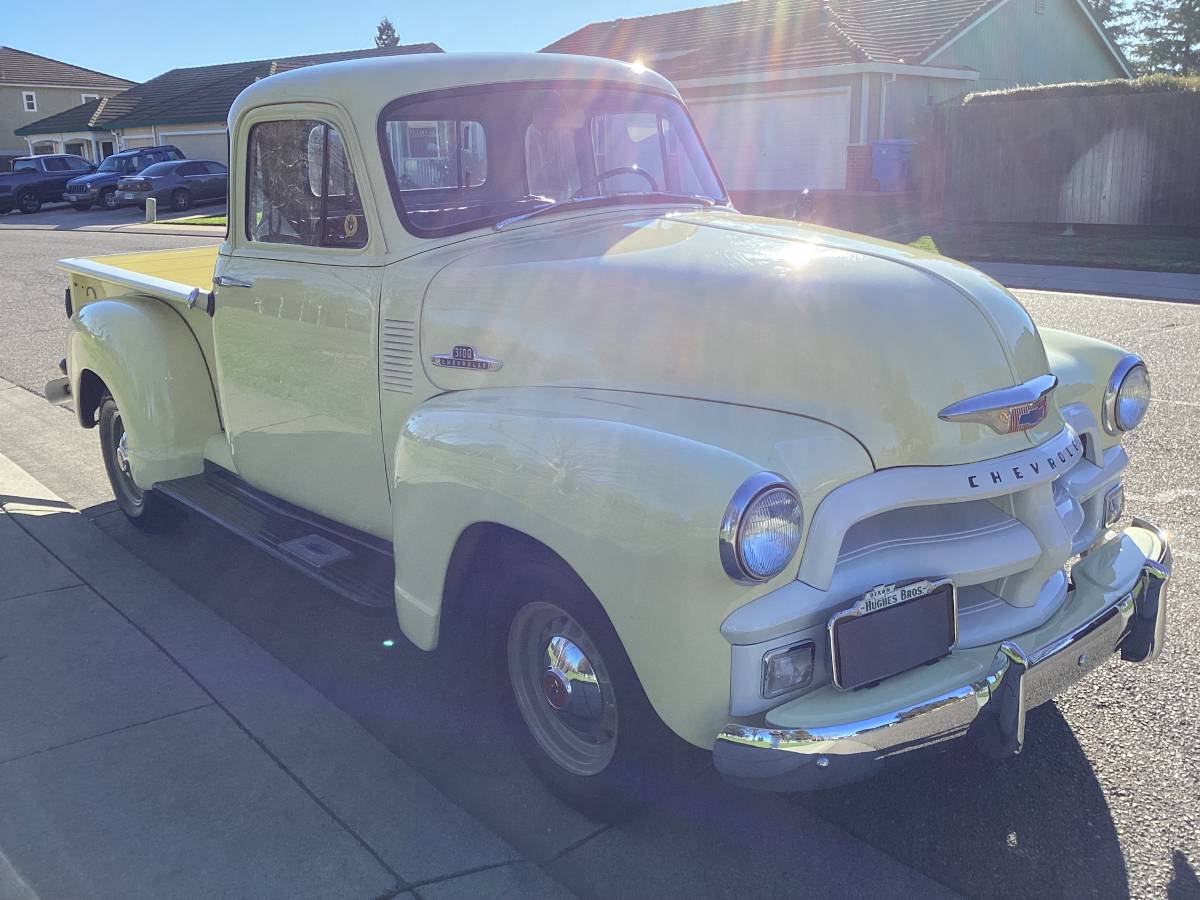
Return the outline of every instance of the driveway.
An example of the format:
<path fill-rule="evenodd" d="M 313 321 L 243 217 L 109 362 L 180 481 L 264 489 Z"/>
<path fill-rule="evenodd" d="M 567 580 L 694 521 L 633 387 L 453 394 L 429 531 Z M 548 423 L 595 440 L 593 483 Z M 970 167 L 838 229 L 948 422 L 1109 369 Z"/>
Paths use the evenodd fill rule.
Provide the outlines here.
<path fill-rule="evenodd" d="M 78 211 L 66 204 L 45 204 L 40 212 L 28 215 L 15 211 L 0 215 L 0 230 L 15 229 L 77 230 L 87 228 L 119 227 L 144 222 L 145 213 L 141 206 L 126 206 L 113 210 L 94 207 L 85 211 Z M 225 202 L 197 206 L 185 212 L 175 212 L 159 207 L 160 220 L 196 215 L 220 215 L 226 212 Z"/>

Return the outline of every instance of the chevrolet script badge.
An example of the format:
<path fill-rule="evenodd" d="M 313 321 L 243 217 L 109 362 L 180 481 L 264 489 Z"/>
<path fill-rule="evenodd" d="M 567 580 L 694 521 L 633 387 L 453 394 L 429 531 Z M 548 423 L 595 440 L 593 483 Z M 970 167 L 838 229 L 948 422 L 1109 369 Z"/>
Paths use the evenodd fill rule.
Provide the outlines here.
<path fill-rule="evenodd" d="M 502 363 L 498 360 L 478 355 L 473 347 L 466 345 L 455 345 L 451 354 L 435 354 L 430 357 L 434 364 L 441 367 L 467 369 L 486 371 L 496 371 L 502 367 Z"/>

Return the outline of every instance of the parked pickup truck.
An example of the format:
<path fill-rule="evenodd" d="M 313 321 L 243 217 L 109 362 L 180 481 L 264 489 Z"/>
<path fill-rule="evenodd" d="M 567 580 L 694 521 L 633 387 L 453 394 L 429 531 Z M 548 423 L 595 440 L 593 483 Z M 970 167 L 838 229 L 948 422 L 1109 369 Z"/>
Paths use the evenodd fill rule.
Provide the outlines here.
<path fill-rule="evenodd" d="M 1116 654 L 1133 663 L 1153 659 L 1163 643 L 1171 555 L 1162 531 L 1123 514 L 1124 435 L 1140 423 L 1151 401 L 1146 364 L 1116 346 L 1035 325 L 1011 293 L 959 262 L 859 236 L 736 212 L 673 85 L 638 65 L 543 55 L 379 57 L 276 74 L 247 88 L 231 107 L 230 226 L 220 247 L 61 261 L 69 275 L 67 376 L 47 386 L 50 400 L 73 398 L 81 426 L 96 428 L 117 501 L 130 520 L 150 528 L 182 501 L 360 603 L 394 606 L 404 635 L 431 652 L 445 627 L 477 629 L 480 655 L 447 664 L 480 667 L 490 651 L 494 682 L 529 763 L 563 798 L 600 817 L 628 815 L 683 740 L 711 750 L 716 767 L 734 783 L 778 790 L 825 788 L 868 776 L 900 754 L 965 736 L 999 758 L 1021 751 L 1028 712 Z"/>
<path fill-rule="evenodd" d="M 44 202 L 62 202 L 65 187 L 68 181 L 79 175 L 92 172 L 95 167 L 83 157 L 70 154 L 48 154 L 15 158 L 10 172 L 0 173 L 0 214 L 8 213 L 15 208 L 25 214 L 37 213 Z"/>

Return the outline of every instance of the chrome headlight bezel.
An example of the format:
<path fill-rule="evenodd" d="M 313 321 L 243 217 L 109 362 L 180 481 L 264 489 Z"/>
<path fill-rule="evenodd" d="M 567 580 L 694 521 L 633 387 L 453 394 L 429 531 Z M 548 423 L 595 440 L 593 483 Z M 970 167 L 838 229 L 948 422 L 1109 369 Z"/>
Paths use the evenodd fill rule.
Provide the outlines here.
<path fill-rule="evenodd" d="M 800 495 L 787 479 L 777 473 L 764 471 L 750 477 L 741 484 L 729 502 L 722 520 L 719 535 L 719 549 L 721 562 L 728 576 L 736 582 L 743 584 L 760 584 L 778 576 L 793 560 L 803 535 L 803 508 Z M 754 506 L 767 495 L 778 490 L 787 491 L 792 497 L 796 505 L 798 525 L 796 541 L 786 560 L 774 571 L 766 574 L 755 572 L 746 563 L 743 551 L 743 527 Z"/>
<path fill-rule="evenodd" d="M 1144 371 L 1148 386 L 1150 381 L 1148 368 L 1143 359 L 1135 354 L 1127 354 L 1118 363 L 1114 369 L 1105 390 L 1102 404 L 1101 415 L 1103 428 L 1109 435 L 1117 435 L 1131 430 L 1141 423 L 1145 415 L 1145 409 L 1139 418 L 1127 427 L 1120 420 L 1118 405 L 1121 391 L 1129 375 L 1139 367 Z"/>

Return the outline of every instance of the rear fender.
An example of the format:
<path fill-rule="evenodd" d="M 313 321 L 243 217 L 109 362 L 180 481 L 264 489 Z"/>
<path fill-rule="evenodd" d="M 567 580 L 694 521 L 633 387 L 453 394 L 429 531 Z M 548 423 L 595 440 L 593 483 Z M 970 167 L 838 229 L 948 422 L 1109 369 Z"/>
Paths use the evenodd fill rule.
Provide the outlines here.
<path fill-rule="evenodd" d="M 127 437 L 130 466 L 136 484 L 147 490 L 157 482 L 201 473 L 203 466 L 203 448 L 207 439 L 221 430 L 213 383 L 202 352 L 195 337 L 179 313 L 163 302 L 138 295 L 93 301 L 80 309 L 72 316 L 68 341 L 68 366 L 73 397 L 81 398 L 80 382 L 89 373 L 101 380 L 119 407 Z M 95 408 L 80 402 L 76 411 L 84 428 L 94 425 Z"/>

